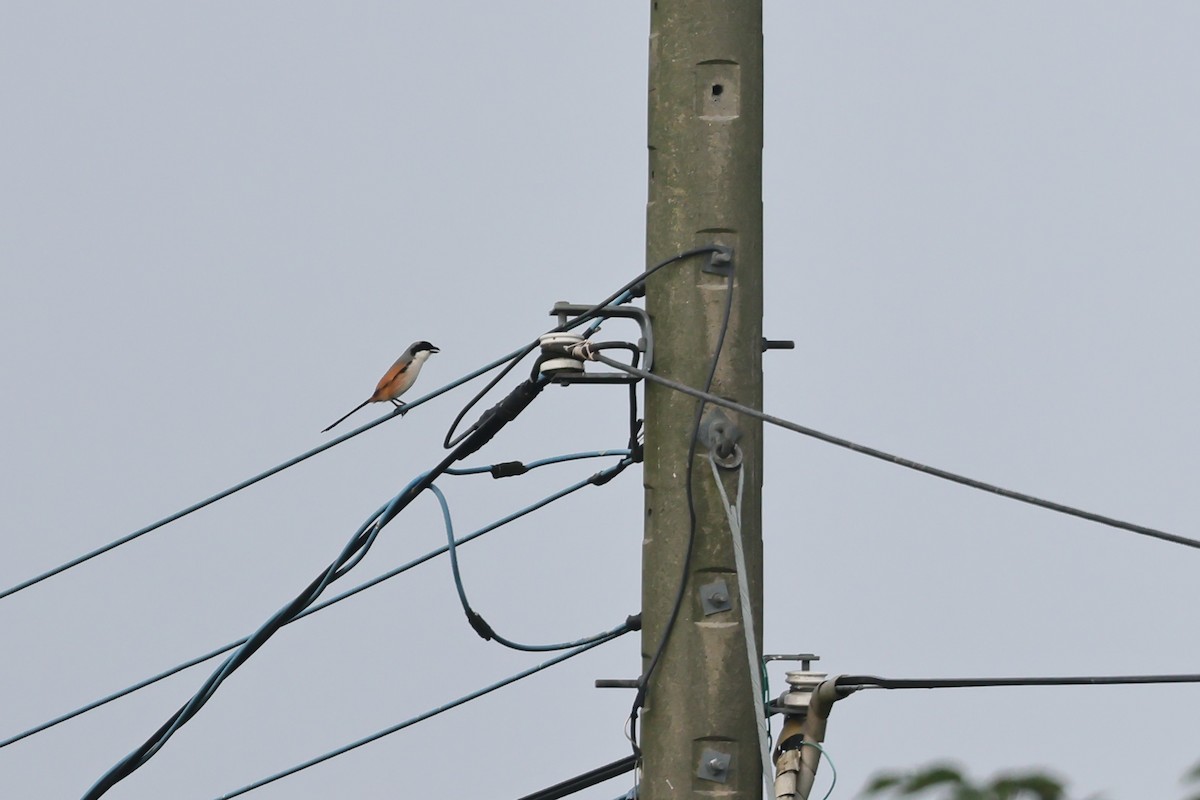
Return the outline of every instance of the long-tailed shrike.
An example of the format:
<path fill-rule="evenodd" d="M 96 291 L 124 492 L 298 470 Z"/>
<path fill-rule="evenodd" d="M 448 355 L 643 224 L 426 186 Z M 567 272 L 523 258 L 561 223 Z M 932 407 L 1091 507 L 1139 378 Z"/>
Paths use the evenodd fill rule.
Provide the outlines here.
<path fill-rule="evenodd" d="M 373 394 L 367 399 L 321 432 L 327 432 L 350 416 L 370 403 L 389 401 L 402 410 L 405 404 L 397 399 L 413 385 L 424 363 L 431 354 L 441 351 L 427 341 L 421 340 L 413 343 L 394 363 L 380 380 Z"/>

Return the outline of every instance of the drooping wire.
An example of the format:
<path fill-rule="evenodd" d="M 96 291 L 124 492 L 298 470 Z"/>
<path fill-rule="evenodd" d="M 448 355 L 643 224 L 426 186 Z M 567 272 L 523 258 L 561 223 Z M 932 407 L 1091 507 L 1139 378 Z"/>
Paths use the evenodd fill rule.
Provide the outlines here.
<path fill-rule="evenodd" d="M 1013 500 L 1133 533 L 1193 548 L 1200 549 L 1200 540 L 1103 515 L 1005 488 L 929 465 L 820 431 L 761 411 L 710 393 L 606 357 L 597 352 L 592 354 L 591 359 L 665 386 L 674 390 L 761 420 L 767 423 L 840 447 L 916 471 Z"/>
<path fill-rule="evenodd" d="M 560 654 L 548 660 L 404 721 L 287 769 L 220 796 L 217 800 L 228 800 L 341 755 L 362 746 L 426 720 L 560 663 L 617 638 L 631 630 L 627 628 L 605 639 L 590 643 Z"/>
<path fill-rule="evenodd" d="M 236 648 L 249 640 L 248 635 L 209 652 L 186 661 L 106 696 L 0 741 L 0 748 L 10 745 L 140 690 Z M 587 486 L 602 485 L 625 468 L 619 464 L 607 468 L 501 518 L 456 540 L 457 545 L 461 546 L 544 507 Z M 286 624 L 305 618 L 421 565 L 449 551 L 448 545 L 444 545 L 307 609 Z M 627 451 L 615 450 L 579 453 L 533 461 L 523 466 L 532 469 L 564 461 L 588 457 L 627 456 Z M 488 470 L 486 466 L 464 470 L 457 474 L 471 474 Z"/>
<path fill-rule="evenodd" d="M 457 548 L 449 506 L 444 494 L 435 483 L 428 488 L 435 494 L 440 506 L 446 531 L 451 568 L 456 590 L 464 612 L 472 628 L 485 640 L 493 640 L 505 647 L 519 651 L 534 652 L 543 652 L 570 649 L 610 638 L 626 628 L 628 623 L 624 623 L 618 628 L 574 641 L 550 644 L 527 644 L 514 641 L 496 632 L 492 626 L 472 607 L 467 597 L 458 560 Z M 631 459 L 625 458 L 617 465 L 623 468 L 633 463 Z"/>
<path fill-rule="evenodd" d="M 696 407 L 690 436 L 684 481 L 689 520 L 688 536 L 682 565 L 680 581 L 670 615 L 653 655 L 638 682 L 638 687 L 629 717 L 629 737 L 635 755 L 640 754 L 637 736 L 637 719 L 640 709 L 644 706 L 651 678 L 666 649 L 670 637 L 681 611 L 690 574 L 690 568 L 695 546 L 697 522 L 693 489 L 694 464 L 698 442 L 700 425 L 706 401 L 702 397 Z M 704 385 L 706 395 L 711 389 L 730 322 L 734 290 L 734 276 L 731 271 L 727 278 L 726 294 L 722 322 Z M 617 364 L 621 363 L 595 353 L 595 358 Z M 635 367 L 622 364 L 621 369 L 643 371 Z"/>
<path fill-rule="evenodd" d="M 713 244 L 693 248 L 676 254 L 653 265 L 606 298 L 579 315 L 551 329 L 550 333 L 570 330 L 596 317 L 602 309 L 612 304 L 624 303 L 644 293 L 644 282 L 651 276 L 667 266 L 701 254 L 717 252 L 726 249 L 719 245 Z M 444 438 L 443 445 L 448 450 L 469 433 L 469 429 L 456 438 L 455 433 L 462 420 L 472 407 L 480 401 L 519 362 L 539 346 L 539 340 L 534 340 L 516 353 L 508 365 L 467 403 L 452 422 Z M 594 333 L 598 326 L 594 325 L 589 329 L 587 337 Z"/>
<path fill-rule="evenodd" d="M 467 434 L 463 434 L 451 443 L 450 438 L 464 416 L 514 368 L 516 364 L 537 347 L 536 341 L 511 352 L 455 380 L 376 419 L 200 501 L 104 545 L 1 591 L 0 600 L 17 593 L 119 547 L 281 472 L 393 418 L 397 417 L 502 365 L 507 365 L 457 415 L 444 441 L 447 449 L 459 443 Z M 715 246 L 705 246 L 681 253 L 655 265 L 608 298 L 555 330 L 565 330 L 578 325 L 596 316 L 598 310 L 612 303 L 623 303 L 637 296 L 635 287 L 648 276 L 671 263 L 694 255 L 719 249 Z"/>
<path fill-rule="evenodd" d="M 590 451 L 560 455 L 527 462 L 505 462 L 494 464 L 463 468 L 453 467 L 447 469 L 444 474 L 458 476 L 491 473 L 502 473 L 497 477 L 507 477 L 511 474 L 522 474 L 544 466 L 578 460 L 630 455 L 630 449 L 615 449 L 613 450 Z"/>
<path fill-rule="evenodd" d="M 217 493 L 148 525 L 0 592 L 1 600 L 143 536 L 302 462 L 399 415 L 400 408 L 391 413 L 378 418 Z M 404 408 L 405 413 L 509 361 L 523 350 L 516 350 L 477 369 L 429 393 L 406 404 Z"/>
<path fill-rule="evenodd" d="M 333 562 L 287 605 L 278 611 L 227 658 L 192 697 L 140 746 L 107 771 L 85 794 L 84 800 L 95 800 L 148 761 L 162 746 L 208 702 L 222 682 L 283 626 L 312 604 L 330 583 L 343 576 L 365 556 L 381 530 L 455 462 L 472 454 L 485 444 L 510 421 L 516 418 L 543 390 L 545 383 L 539 380 L 527 380 L 518 386 L 498 404 L 486 412 L 471 434 L 436 466 L 415 479 L 399 494 L 364 522 Z"/>
<path fill-rule="evenodd" d="M 834 763 L 829 754 L 821 744 L 804 740 L 804 741 L 797 742 L 796 746 L 800 748 L 805 747 L 810 747 L 816 749 L 824 758 L 829 767 L 831 775 L 831 783 L 822 800 L 829 800 L 833 792 L 837 782 L 837 771 Z"/>

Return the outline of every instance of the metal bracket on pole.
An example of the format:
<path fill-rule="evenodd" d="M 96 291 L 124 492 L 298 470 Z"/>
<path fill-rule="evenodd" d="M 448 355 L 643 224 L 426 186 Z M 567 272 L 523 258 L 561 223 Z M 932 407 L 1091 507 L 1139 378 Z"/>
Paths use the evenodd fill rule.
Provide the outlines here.
<path fill-rule="evenodd" d="M 593 312 L 597 318 L 622 318 L 633 319 L 638 323 L 641 333 L 636 345 L 643 355 L 640 367 L 648 372 L 653 369 L 654 347 L 653 330 L 649 316 L 645 309 L 636 306 L 623 305 L 619 306 L 605 306 Z M 593 373 L 584 372 L 581 361 L 578 370 L 567 369 L 556 372 L 553 376 L 553 382 L 562 385 L 581 383 L 604 384 L 626 384 L 638 382 L 640 378 L 616 371 Z M 560 325 L 568 322 L 571 318 L 592 310 L 593 306 L 560 302 L 555 303 L 549 314 L 558 318 Z"/>
<path fill-rule="evenodd" d="M 811 663 L 820 660 L 820 656 L 815 654 L 807 653 L 801 653 L 797 654 L 767 654 L 763 656 L 763 662 L 780 661 L 785 661 L 800 662 L 802 671 L 809 672 Z"/>
<path fill-rule="evenodd" d="M 764 337 L 762 340 L 762 351 L 766 352 L 770 350 L 782 349 L 791 350 L 795 349 L 795 340 L 774 340 Z"/>

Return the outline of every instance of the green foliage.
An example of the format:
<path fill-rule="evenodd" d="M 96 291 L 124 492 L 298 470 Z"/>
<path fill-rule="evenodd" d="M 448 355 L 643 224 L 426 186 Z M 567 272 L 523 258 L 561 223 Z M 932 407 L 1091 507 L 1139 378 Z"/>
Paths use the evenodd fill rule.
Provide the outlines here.
<path fill-rule="evenodd" d="M 1056 779 L 1037 772 L 1003 774 L 986 783 L 974 783 L 953 766 L 944 764 L 935 764 L 913 773 L 886 773 L 876 776 L 864 791 L 864 796 L 916 797 L 931 792 L 943 800 L 1067 800 L 1064 785 Z"/>
<path fill-rule="evenodd" d="M 1184 782 L 1190 784 L 1200 783 L 1200 761 L 1184 776 Z M 1200 800 L 1200 792 L 1188 796 L 1187 800 Z"/>

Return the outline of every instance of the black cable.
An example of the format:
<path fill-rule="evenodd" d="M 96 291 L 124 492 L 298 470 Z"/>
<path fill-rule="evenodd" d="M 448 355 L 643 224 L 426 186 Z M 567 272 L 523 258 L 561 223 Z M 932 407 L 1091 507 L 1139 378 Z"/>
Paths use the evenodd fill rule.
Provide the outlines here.
<path fill-rule="evenodd" d="M 178 729 L 188 722 L 212 696 L 223 681 L 281 628 L 313 604 L 328 585 L 343 575 L 366 554 L 381 529 L 393 519 L 453 463 L 475 452 L 483 446 L 502 428 L 526 408 L 545 386 L 543 381 L 526 381 L 519 385 L 502 401 L 484 413 L 473 432 L 435 467 L 414 481 L 394 499 L 379 510 L 358 530 L 336 559 L 295 598 L 266 622 L 223 662 L 191 699 L 178 710 L 145 742 L 106 772 L 85 794 L 84 800 L 95 800 L 148 761 Z"/>
<path fill-rule="evenodd" d="M 1156 675 L 1104 676 L 1024 677 L 948 679 L 892 679 L 866 675 L 845 675 L 837 677 L 835 681 L 836 687 L 847 694 L 863 689 L 875 688 L 884 689 L 922 689 L 1033 686 L 1156 684 L 1200 683 L 1200 674 L 1161 674 Z"/>
<path fill-rule="evenodd" d="M 114 701 L 229 651 L 245 643 L 251 637 L 245 636 L 216 649 L 193 658 L 85 705 L 0 741 L 0 749 L 10 745 Z M 509 514 L 455 541 L 460 546 L 540 509 L 589 485 L 602 485 L 625 469 L 623 465 L 617 464 Z M 448 551 L 448 544 L 439 547 L 326 600 L 312 606 L 286 624 L 298 621 L 419 566 Z M 550 462 L 544 460 L 532 462 L 530 469 Z M 455 470 L 447 470 L 448 475 Z"/>
<path fill-rule="evenodd" d="M 1130 532 L 1193 548 L 1200 549 L 1200 540 L 1125 521 L 1011 490 L 915 461 L 810 428 L 663 377 L 595 353 L 591 359 L 691 396 L 753 417 L 773 425 L 875 458 L 952 482 L 1021 502 Z"/>
<path fill-rule="evenodd" d="M 630 624 L 628 618 L 620 627 L 574 641 L 534 645 L 518 642 L 500 634 L 472 607 L 467 596 L 460 569 L 455 535 L 448 502 L 437 484 L 431 484 L 429 488 L 435 495 L 441 507 L 448 544 L 449 557 L 455 588 L 465 615 L 473 630 L 486 641 L 493 641 L 510 649 L 527 652 L 542 652 L 568 649 L 610 638 L 619 632 L 625 632 Z M 617 474 L 610 470 L 597 473 L 592 477 L 598 481 L 603 475 L 606 482 Z M 616 465 L 621 471 L 634 462 L 629 458 L 624 458 Z"/>
<path fill-rule="evenodd" d="M 546 661 L 482 688 L 397 724 L 300 764 L 257 781 L 221 796 L 218 800 L 228 800 L 333 758 L 428 719 L 555 665 L 623 635 L 624 632 L 602 641 L 593 643 L 560 654 Z"/>
<path fill-rule="evenodd" d="M 726 248 L 720 245 L 713 244 L 702 246 L 681 252 L 655 264 L 617 290 L 604 300 L 594 305 L 581 314 L 551 329 L 548 333 L 559 332 L 569 330 L 595 317 L 600 310 L 622 297 L 627 292 L 631 292 L 630 299 L 640 295 L 637 287 L 658 271 L 672 264 L 700 254 L 724 251 Z M 519 352 L 508 365 L 465 405 L 452 422 L 443 440 L 443 448 L 450 449 L 469 433 L 471 429 L 455 438 L 455 433 L 459 424 L 472 407 L 480 401 L 506 375 L 523 359 L 540 345 L 540 340 L 534 340 Z"/>
<path fill-rule="evenodd" d="M 628 756 L 621 759 L 519 798 L 519 800 L 557 800 L 632 771 L 636 766 L 637 760 L 636 756 Z"/>
<path fill-rule="evenodd" d="M 672 609 L 660 640 L 650 661 L 638 682 L 638 687 L 630 714 L 629 721 L 630 741 L 636 756 L 641 754 L 637 742 L 637 719 L 639 710 L 644 706 L 650 680 L 664 652 L 683 605 L 695 543 L 697 522 L 692 483 L 694 463 L 698 442 L 699 429 L 706 403 L 702 397 L 695 410 L 685 470 L 685 489 L 689 520 L 689 529 L 679 585 Z M 731 317 L 734 289 L 734 276 L 732 271 L 728 274 L 724 312 L 718 337 L 705 382 L 705 394 L 711 389 Z M 597 355 L 596 358 L 604 358 L 606 362 L 621 363 Z M 638 368 L 621 365 L 624 369 L 634 370 Z M 592 350 L 603 349 L 602 344 Z"/>
<path fill-rule="evenodd" d="M 534 341 L 521 349 L 517 355 L 513 357 L 500 373 L 492 379 L 461 409 L 452 422 L 443 440 L 443 448 L 449 449 L 455 446 L 473 431 L 473 427 L 464 432 L 458 437 L 452 440 L 455 430 L 467 413 L 531 352 L 537 348 L 540 342 Z"/>
<path fill-rule="evenodd" d="M 401 409 L 395 409 L 391 413 L 376 419 L 221 491 L 174 513 L 13 586 L 0 591 L 0 599 L 10 596 L 141 537 L 300 463 L 401 414 Z M 515 352 L 500 358 L 406 404 L 403 409 L 405 413 L 485 373 L 516 356 Z"/>

